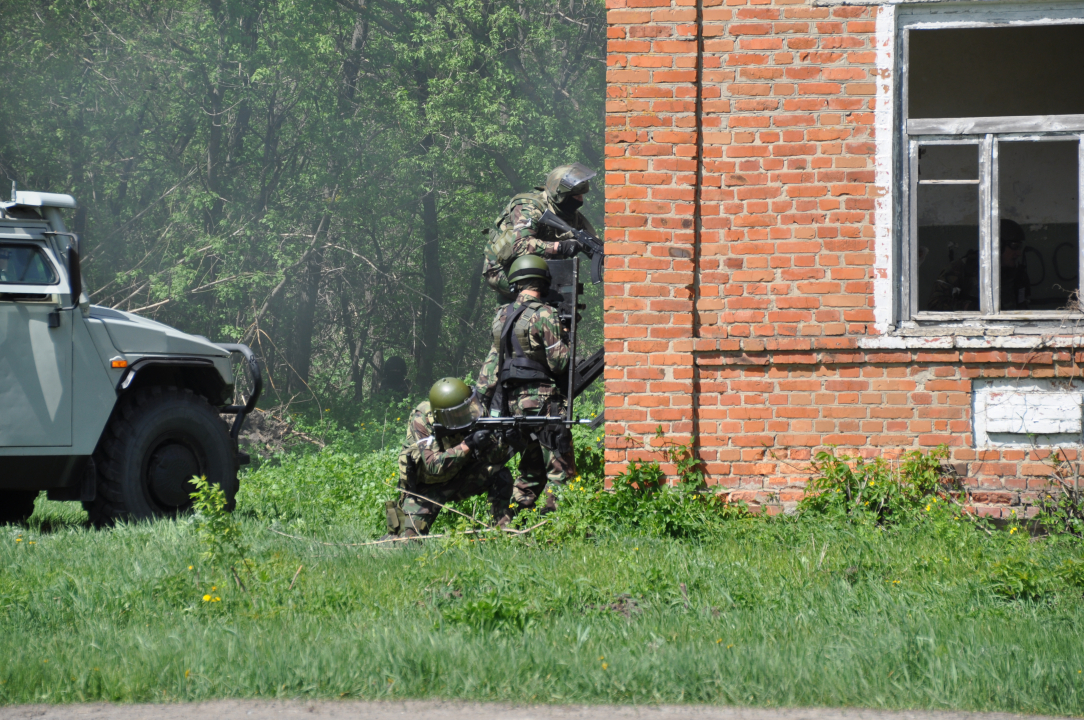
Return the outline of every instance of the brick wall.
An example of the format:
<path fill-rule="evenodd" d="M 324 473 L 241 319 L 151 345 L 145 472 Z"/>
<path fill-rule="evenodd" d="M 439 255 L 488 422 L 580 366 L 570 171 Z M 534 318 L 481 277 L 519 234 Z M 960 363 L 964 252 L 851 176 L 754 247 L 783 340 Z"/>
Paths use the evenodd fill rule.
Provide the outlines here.
<path fill-rule="evenodd" d="M 652 457 L 657 427 L 678 443 L 693 438 L 712 482 L 735 491 L 736 497 L 786 506 L 800 499 L 809 458 L 819 449 L 832 444 L 870 456 L 949 444 L 955 469 L 977 491 L 972 498 L 979 512 L 998 515 L 1032 499 L 1046 472 L 1042 451 L 971 449 L 971 386 L 975 377 L 1051 376 L 1079 375 L 1074 352 L 1016 353 L 980 350 L 869 349 L 875 336 L 875 286 L 877 238 L 891 232 L 883 211 L 892 196 L 884 166 L 878 176 L 877 103 L 890 96 L 891 73 L 878 67 L 878 7 L 816 6 L 811 0 L 609 0 L 606 166 L 607 473 L 612 477 L 630 460 Z"/>

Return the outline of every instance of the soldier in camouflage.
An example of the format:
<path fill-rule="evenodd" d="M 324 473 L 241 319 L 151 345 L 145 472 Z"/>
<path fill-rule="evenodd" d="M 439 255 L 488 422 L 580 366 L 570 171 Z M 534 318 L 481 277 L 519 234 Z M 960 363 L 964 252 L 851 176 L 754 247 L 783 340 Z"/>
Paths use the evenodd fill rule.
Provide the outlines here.
<path fill-rule="evenodd" d="M 507 276 L 510 266 L 517 258 L 527 255 L 554 258 L 572 257 L 578 250 L 578 245 L 569 238 L 561 236 L 554 228 L 537 222 L 547 209 L 577 229 L 596 235 L 590 223 L 579 210 L 590 187 L 590 180 L 596 173 L 579 163 L 557 167 L 549 173 L 544 187 L 533 192 L 517 194 L 511 199 L 495 222 L 486 247 L 483 275 L 488 285 L 498 293 L 505 303 L 515 299 Z"/>
<path fill-rule="evenodd" d="M 388 534 L 381 539 L 409 538 L 427 534 L 440 513 L 443 504 L 487 493 L 493 521 L 503 527 L 511 520 L 513 482 L 510 472 L 503 466 L 512 455 L 510 447 L 489 430 L 470 431 L 471 426 L 483 411 L 479 399 L 464 382 L 453 378 L 443 378 L 433 385 L 428 400 L 419 404 L 408 421 L 406 439 L 399 456 L 399 499 L 386 504 Z M 435 432 L 437 423 L 442 426 L 442 434 Z"/>
<path fill-rule="evenodd" d="M 567 373 L 570 349 L 555 309 L 540 301 L 550 284 L 550 274 L 546 262 L 537 256 L 528 255 L 515 260 L 507 276 L 519 293 L 514 303 L 499 308 L 492 325 L 493 344 L 480 372 L 478 392 L 487 400 L 491 415 L 504 416 L 563 415 L 567 400 L 562 390 L 561 376 Z M 576 473 L 571 431 L 561 425 L 538 432 L 523 432 L 515 443 L 520 453 L 519 477 L 515 483 L 513 499 L 519 509 L 534 508 L 548 483 L 563 484 Z M 543 509 L 549 511 L 556 507 L 551 487 L 545 494 Z"/>

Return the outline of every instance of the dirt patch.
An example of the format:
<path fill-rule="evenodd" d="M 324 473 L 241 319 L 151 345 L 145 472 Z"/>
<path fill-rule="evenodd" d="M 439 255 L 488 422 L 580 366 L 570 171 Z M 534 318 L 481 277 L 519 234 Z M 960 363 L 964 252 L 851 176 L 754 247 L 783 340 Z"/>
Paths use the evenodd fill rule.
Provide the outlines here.
<path fill-rule="evenodd" d="M 120 704 L 27 705 L 0 708 L 0 720 L 164 720 L 252 720 L 257 717 L 278 720 L 344 720 L 349 717 L 367 720 L 399 720 L 423 717 L 427 720 L 1027 720 L 1027 716 L 993 713 L 864 710 L 860 709 L 777 709 L 692 706 L 572 706 L 543 705 L 527 706 L 430 701 L 409 701 L 404 702 L 220 700 L 211 702 L 184 704 Z"/>

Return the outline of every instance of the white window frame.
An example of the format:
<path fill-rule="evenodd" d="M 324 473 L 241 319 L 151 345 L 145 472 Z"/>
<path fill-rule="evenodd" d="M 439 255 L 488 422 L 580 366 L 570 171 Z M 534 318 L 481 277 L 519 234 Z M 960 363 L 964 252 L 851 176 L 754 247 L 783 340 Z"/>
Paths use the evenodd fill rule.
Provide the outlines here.
<path fill-rule="evenodd" d="M 998 141 L 1078 141 L 1078 283 L 1084 292 L 1084 115 L 1020 116 L 931 119 L 909 119 L 908 79 L 910 30 L 926 30 L 1018 26 L 1043 26 L 1063 24 L 1084 24 L 1084 1 L 1074 4 L 1007 6 L 973 3 L 935 7 L 900 7 L 897 12 L 897 45 L 898 111 L 896 118 L 898 211 L 896 220 L 899 233 L 898 296 L 899 320 L 902 327 L 963 324 L 998 324 L 1018 322 L 1059 324 L 1068 318 L 1084 318 L 1084 313 L 1054 310 L 1001 311 L 998 268 L 999 224 L 992 221 L 998 214 Z M 918 215 L 917 210 L 918 150 L 919 144 L 954 144 L 959 143 L 979 144 L 980 311 L 962 312 L 918 312 Z"/>

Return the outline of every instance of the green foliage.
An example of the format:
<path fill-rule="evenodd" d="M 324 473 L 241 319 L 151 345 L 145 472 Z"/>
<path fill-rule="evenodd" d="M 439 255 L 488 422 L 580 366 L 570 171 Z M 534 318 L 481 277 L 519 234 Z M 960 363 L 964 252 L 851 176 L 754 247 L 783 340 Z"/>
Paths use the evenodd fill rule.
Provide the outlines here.
<path fill-rule="evenodd" d="M 869 461 L 859 456 L 836 455 L 834 451 L 820 451 L 812 463 L 813 474 L 809 481 L 807 494 L 799 504 L 799 512 L 806 513 L 849 515 L 871 519 L 881 523 L 900 520 L 922 511 L 928 513 L 946 507 L 943 498 L 939 501 L 936 495 L 945 483 L 946 472 L 942 468 L 942 462 L 948 455 L 947 447 L 942 445 L 927 453 L 918 450 L 907 452 L 898 460 L 890 461 L 878 456 Z"/>
<path fill-rule="evenodd" d="M 133 310 L 217 341 L 244 340 L 257 349 L 270 378 L 264 407 L 287 402 L 313 420 L 327 411 L 352 426 L 360 402 L 389 395 L 378 370 L 391 355 L 405 358 L 416 395 L 441 374 L 459 375 L 478 364 L 486 351 L 495 297 L 478 282 L 484 238 L 480 235 L 513 193 L 529 190 L 555 165 L 578 159 L 602 171 L 606 24 L 603 1 L 525 0 L 514 5 L 473 0 L 450 3 L 403 0 L 375 3 L 328 0 L 113 0 L 28 0 L 4 3 L 0 50 L 6 97 L 0 109 L 0 176 L 27 189 L 73 193 L 81 205 L 67 220 L 84 238 L 86 289 L 95 303 Z M 602 230 L 602 173 L 585 207 Z M 585 330 L 598 341 L 601 327 L 600 302 L 585 311 Z"/>
<path fill-rule="evenodd" d="M 526 601 L 523 597 L 503 595 L 496 591 L 491 590 L 480 598 L 453 606 L 443 612 L 443 619 L 448 623 L 464 625 L 474 630 L 499 635 L 502 631 L 509 632 L 522 633 L 534 619 Z"/>
<path fill-rule="evenodd" d="M 194 512 L 193 520 L 203 549 L 202 558 L 212 564 L 235 573 L 239 567 L 246 571 L 251 570 L 250 549 L 243 536 L 241 525 L 227 509 L 226 496 L 219 485 L 209 483 L 204 475 L 191 480 L 196 490 L 191 494 Z"/>
<path fill-rule="evenodd" d="M 394 498 L 397 481 L 397 461 L 402 423 L 396 423 L 395 444 L 384 449 L 362 454 L 331 447 L 315 453 L 283 455 L 242 476 L 238 502 L 239 512 L 254 516 L 264 521 L 278 521 L 299 529 L 318 530 L 333 521 L 358 521 L 375 528 L 384 528 L 384 502 Z"/>
<path fill-rule="evenodd" d="M 1055 590 L 1057 577 L 1046 562 L 1034 557 L 1012 556 L 993 565 L 990 575 L 991 588 L 998 595 L 1006 599 L 1038 601 L 1048 598 Z"/>
<path fill-rule="evenodd" d="M 700 538 L 717 531 L 721 523 L 747 515 L 744 504 L 731 504 L 722 496 L 705 487 L 702 469 L 691 444 L 663 442 L 663 454 L 677 469 L 678 477 L 670 483 L 657 461 L 633 462 L 614 479 L 610 488 L 605 487 L 603 454 L 590 440 L 577 446 L 577 463 L 581 474 L 566 487 L 558 489 L 558 511 L 538 534 L 553 541 L 578 536 L 616 532 L 633 532 L 655 537 Z M 525 518 L 517 518 L 520 526 L 533 525 L 538 519 L 528 513 Z"/>
<path fill-rule="evenodd" d="M 98 531 L 63 522 L 63 504 L 39 501 L 39 518 L 51 531 L 7 528 L 0 536 L 0 704 L 96 702 L 175 702 L 237 697 L 270 699 L 457 699 L 514 703 L 658 704 L 691 703 L 771 707 L 862 707 L 985 711 L 1060 716 L 1084 715 L 1084 608 L 1080 588 L 1059 575 L 1040 600 L 1009 600 L 993 591 L 989 577 L 993 567 L 1019 557 L 1059 569 L 1081 559 L 1078 541 L 983 532 L 970 525 L 948 537 L 921 523 L 865 524 L 834 516 L 762 517 L 720 524 L 716 532 L 694 540 L 647 536 L 636 528 L 552 545 L 527 538 L 443 546 L 435 542 L 393 550 L 307 543 L 266 532 L 266 522 L 247 513 L 243 498 L 235 515 L 259 567 L 259 607 L 255 610 L 232 585 L 224 591 L 187 568 L 203 549 L 190 523 L 167 520 Z M 319 531 L 325 543 L 358 543 L 373 529 L 344 506 Z M 222 602 L 202 601 L 212 591 Z"/>
<path fill-rule="evenodd" d="M 1081 465 L 1079 460 L 1071 462 L 1063 449 L 1057 449 L 1048 456 L 1047 461 L 1052 471 L 1049 478 L 1050 486 L 1040 494 L 1038 501 L 1039 511 L 1037 518 L 1039 522 L 1048 532 L 1080 538 L 1084 538 L 1084 483 L 1081 478 Z"/>

